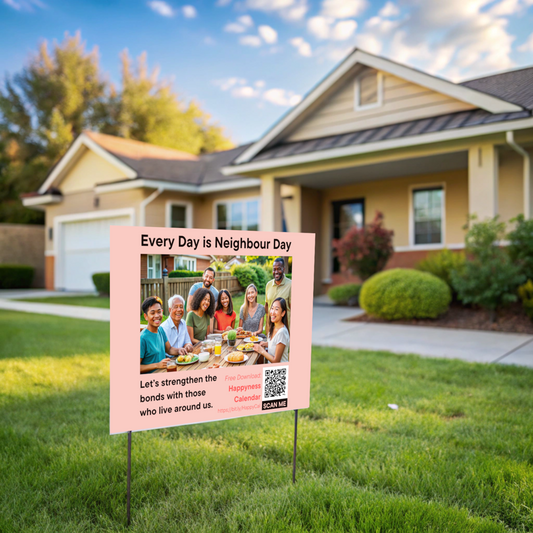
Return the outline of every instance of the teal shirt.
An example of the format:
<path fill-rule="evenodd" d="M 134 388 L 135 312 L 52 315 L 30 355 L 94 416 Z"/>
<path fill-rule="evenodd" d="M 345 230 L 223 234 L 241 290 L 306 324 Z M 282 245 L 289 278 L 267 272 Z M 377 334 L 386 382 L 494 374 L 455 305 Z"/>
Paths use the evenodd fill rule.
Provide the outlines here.
<path fill-rule="evenodd" d="M 140 352 L 141 364 L 145 365 L 157 363 L 161 361 L 167 357 L 165 351 L 165 346 L 168 339 L 166 334 L 162 327 L 159 327 L 157 333 L 153 333 L 146 329 L 143 330 L 140 336 Z M 153 370 L 147 373 L 153 373 L 156 370 Z"/>

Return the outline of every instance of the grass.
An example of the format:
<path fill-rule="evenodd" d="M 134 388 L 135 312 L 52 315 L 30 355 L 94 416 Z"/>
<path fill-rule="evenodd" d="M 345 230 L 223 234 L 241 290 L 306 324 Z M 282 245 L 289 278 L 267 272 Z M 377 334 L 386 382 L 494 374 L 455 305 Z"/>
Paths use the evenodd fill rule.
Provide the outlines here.
<path fill-rule="evenodd" d="M 32 298 L 18 299 L 17 301 L 37 302 L 39 303 L 56 304 L 80 306 L 103 308 L 110 308 L 110 297 L 102 297 L 94 295 L 88 295 L 86 296 L 58 296 L 54 297 Z"/>
<path fill-rule="evenodd" d="M 132 526 L 129 531 L 241 531 L 488 532 L 529 531 L 533 529 L 533 370 L 509 366 L 483 365 L 374 352 L 317 348 L 313 350 L 311 407 L 299 413 L 297 484 L 291 485 L 293 413 L 279 413 L 133 434 L 132 466 Z M 54 532 L 125 531 L 126 435 L 109 436 L 109 326 L 104 323 L 0 311 L 0 479 L 0 531 Z M 387 403 L 398 403 L 399 411 L 389 410 Z"/>

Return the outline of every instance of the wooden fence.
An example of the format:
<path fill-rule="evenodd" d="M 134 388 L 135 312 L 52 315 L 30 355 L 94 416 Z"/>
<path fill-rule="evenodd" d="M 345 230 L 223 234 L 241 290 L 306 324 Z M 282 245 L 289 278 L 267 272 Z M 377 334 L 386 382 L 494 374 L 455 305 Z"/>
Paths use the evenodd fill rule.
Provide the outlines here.
<path fill-rule="evenodd" d="M 203 281 L 202 277 L 173 278 L 163 277 L 165 278 L 147 279 L 141 279 L 140 290 L 140 302 L 144 301 L 144 299 L 150 296 L 159 296 L 163 301 L 163 313 L 168 316 L 168 299 L 174 295 L 181 295 L 187 301 L 189 291 L 193 284 Z M 218 272 L 214 284 L 217 290 L 227 289 L 231 295 L 244 290 L 239 283 L 237 277 L 223 273 L 219 276 Z"/>

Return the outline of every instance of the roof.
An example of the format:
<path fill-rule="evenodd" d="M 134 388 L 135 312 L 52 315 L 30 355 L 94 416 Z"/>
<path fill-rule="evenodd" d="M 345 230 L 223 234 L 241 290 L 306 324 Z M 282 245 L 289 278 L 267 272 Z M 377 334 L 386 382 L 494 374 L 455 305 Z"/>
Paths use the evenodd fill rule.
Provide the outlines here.
<path fill-rule="evenodd" d="M 359 145 L 404 137 L 457 129 L 530 117 L 531 113 L 527 111 L 494 115 L 483 110 L 473 110 L 404 122 L 385 126 L 325 137 L 288 143 L 280 143 L 262 151 L 253 158 L 251 162 L 260 161 L 342 147 Z"/>
<path fill-rule="evenodd" d="M 497 97 L 521 106 L 529 110 L 533 110 L 533 67 L 529 67 L 520 69 L 483 77 L 462 82 L 460 85 L 468 87 Z"/>
<path fill-rule="evenodd" d="M 105 150 L 127 165 L 136 172 L 138 178 L 159 180 L 196 185 L 232 180 L 240 178 L 239 176 L 225 176 L 218 170 L 223 166 L 227 165 L 250 145 L 240 146 L 229 150 L 196 156 L 188 153 L 143 142 L 111 136 L 104 134 L 87 131 L 83 133 Z"/>

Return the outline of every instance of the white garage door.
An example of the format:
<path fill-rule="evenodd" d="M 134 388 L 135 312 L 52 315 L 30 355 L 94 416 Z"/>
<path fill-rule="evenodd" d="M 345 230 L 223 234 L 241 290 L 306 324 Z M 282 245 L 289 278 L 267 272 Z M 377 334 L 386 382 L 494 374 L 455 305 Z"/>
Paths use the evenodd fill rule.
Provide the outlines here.
<path fill-rule="evenodd" d="M 61 249 L 59 270 L 60 272 L 59 287 L 68 290 L 86 290 L 90 291 L 95 289 L 92 280 L 92 275 L 97 272 L 110 272 L 110 239 L 109 228 L 113 225 L 131 225 L 131 220 L 129 216 L 118 216 L 114 217 L 68 222 L 61 223 Z"/>

